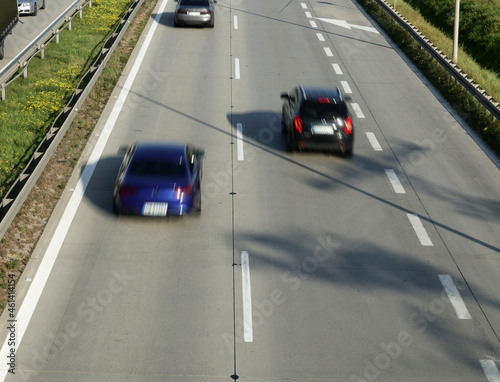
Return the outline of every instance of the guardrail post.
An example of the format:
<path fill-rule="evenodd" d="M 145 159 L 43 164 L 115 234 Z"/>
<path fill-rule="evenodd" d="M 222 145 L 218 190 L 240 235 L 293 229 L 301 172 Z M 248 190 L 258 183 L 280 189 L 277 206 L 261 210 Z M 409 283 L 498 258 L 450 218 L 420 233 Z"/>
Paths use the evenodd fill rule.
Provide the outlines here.
<path fill-rule="evenodd" d="M 55 31 L 56 37 L 56 43 L 59 44 L 60 40 L 60 31 L 59 29 Z"/>
<path fill-rule="evenodd" d="M 23 71 L 23 78 L 25 78 L 25 80 L 28 76 L 28 62 L 23 62 L 21 66 L 22 69 L 23 67 L 22 73 Z"/>
<path fill-rule="evenodd" d="M 71 31 L 72 29 L 72 19 L 71 17 L 67 17 L 66 20 L 68 23 L 68 30 Z"/>
<path fill-rule="evenodd" d="M 2 101 L 5 101 L 6 99 L 6 88 L 5 84 L 2 84 L 1 91 L 1 97 Z"/>
<path fill-rule="evenodd" d="M 37 44 L 37 49 L 40 51 L 41 55 L 41 59 L 44 59 L 45 57 L 45 48 L 44 44 Z"/>

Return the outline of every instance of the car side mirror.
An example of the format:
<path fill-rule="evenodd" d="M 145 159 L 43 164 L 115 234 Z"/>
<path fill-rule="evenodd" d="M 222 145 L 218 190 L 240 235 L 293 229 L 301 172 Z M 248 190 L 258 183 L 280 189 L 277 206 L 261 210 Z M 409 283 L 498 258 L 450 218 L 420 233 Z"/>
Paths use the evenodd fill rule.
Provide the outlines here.
<path fill-rule="evenodd" d="M 289 98 L 289 97 L 288 93 L 283 92 L 283 93 L 280 94 L 280 98 L 283 99 L 284 99 L 288 100 Z"/>
<path fill-rule="evenodd" d="M 352 97 L 349 95 L 344 95 L 344 100 L 350 102 L 352 101 Z"/>
<path fill-rule="evenodd" d="M 195 150 L 195 155 L 201 158 L 204 158 L 205 156 L 205 150 L 203 149 L 199 149 Z"/>

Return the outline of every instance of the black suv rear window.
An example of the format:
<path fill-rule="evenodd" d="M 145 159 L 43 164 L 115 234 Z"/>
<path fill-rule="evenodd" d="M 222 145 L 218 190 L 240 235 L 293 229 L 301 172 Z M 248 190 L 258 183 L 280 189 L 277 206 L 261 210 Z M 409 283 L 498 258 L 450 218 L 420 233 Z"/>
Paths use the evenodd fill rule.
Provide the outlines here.
<path fill-rule="evenodd" d="M 312 118 L 323 118 L 344 117 L 347 112 L 345 104 L 326 103 L 310 102 L 307 101 L 302 104 L 300 112 L 303 117 Z"/>

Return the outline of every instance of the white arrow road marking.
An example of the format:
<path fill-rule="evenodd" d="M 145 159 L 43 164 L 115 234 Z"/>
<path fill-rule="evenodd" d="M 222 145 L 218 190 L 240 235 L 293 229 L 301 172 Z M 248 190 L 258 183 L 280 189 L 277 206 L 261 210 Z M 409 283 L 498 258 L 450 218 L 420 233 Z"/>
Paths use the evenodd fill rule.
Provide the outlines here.
<path fill-rule="evenodd" d="M 344 20 L 340 20 L 323 18 L 317 18 L 318 20 L 335 25 L 348 29 L 358 29 L 373 33 L 380 34 L 379 33 L 376 28 L 351 24 Z"/>

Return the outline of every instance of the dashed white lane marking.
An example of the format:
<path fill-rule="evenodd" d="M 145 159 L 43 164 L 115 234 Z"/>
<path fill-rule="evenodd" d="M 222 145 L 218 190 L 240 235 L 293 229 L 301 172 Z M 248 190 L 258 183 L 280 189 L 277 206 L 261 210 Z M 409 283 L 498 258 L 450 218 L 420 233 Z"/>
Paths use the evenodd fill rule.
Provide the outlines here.
<path fill-rule="evenodd" d="M 306 3 L 301 3 L 301 7 L 304 9 L 307 9 L 307 7 Z"/>
<path fill-rule="evenodd" d="M 237 30 L 238 28 L 238 20 L 236 14 L 234 17 L 234 29 Z"/>
<path fill-rule="evenodd" d="M 404 188 L 398 178 L 394 170 L 392 169 L 385 169 L 385 172 L 395 192 L 396 193 L 400 194 L 404 194 L 406 193 Z"/>
<path fill-rule="evenodd" d="M 370 143 L 375 151 L 383 151 L 383 150 L 376 137 L 374 133 L 372 132 L 366 132 L 366 135 Z"/>
<path fill-rule="evenodd" d="M 243 301 L 244 341 L 247 342 L 253 342 L 252 310 L 251 291 L 250 275 L 249 262 L 249 257 L 248 252 L 244 251 L 241 253 L 242 275 L 242 281 Z"/>
<path fill-rule="evenodd" d="M 418 215 L 414 214 L 407 214 L 407 215 L 414 230 L 420 242 L 423 246 L 433 246 L 433 244 L 424 227 Z"/>
<path fill-rule="evenodd" d="M 324 47 L 325 54 L 329 57 L 332 57 L 333 55 L 333 54 L 330 48 L 328 47 Z"/>
<path fill-rule="evenodd" d="M 450 275 L 439 275 L 439 278 L 457 315 L 459 319 L 471 319 L 471 316 L 457 288 Z"/>
<path fill-rule="evenodd" d="M 486 376 L 489 382 L 500 382 L 500 373 L 495 364 L 493 360 L 480 360 L 481 365 Z"/>
<path fill-rule="evenodd" d="M 324 42 L 325 40 L 324 36 L 320 33 L 318 33 L 316 34 L 319 41 Z"/>
<path fill-rule="evenodd" d="M 237 155 L 238 161 L 242 161 L 244 160 L 243 141 L 242 124 L 241 123 L 237 123 Z"/>
<path fill-rule="evenodd" d="M 311 18 L 312 16 L 310 12 L 305 12 L 305 14 L 307 18 Z"/>
<path fill-rule="evenodd" d="M 240 79 L 240 72 L 239 59 L 237 58 L 235 58 L 235 77 L 236 79 Z"/>
<path fill-rule="evenodd" d="M 352 91 L 347 81 L 341 81 L 341 84 L 344 90 L 344 93 L 349 94 L 353 93 L 352 92 Z"/>
<path fill-rule="evenodd" d="M 317 28 L 317 25 L 315 21 L 314 20 L 310 20 L 310 24 L 312 28 Z"/>
<path fill-rule="evenodd" d="M 31 284 L 16 316 L 17 323 L 16 340 L 16 351 L 22 343 L 23 338 L 56 260 L 82 199 L 110 135 L 112 132 L 137 75 L 157 27 L 160 23 L 160 19 L 169 0 L 163 0 L 156 15 L 155 20 L 147 34 L 145 40 L 140 49 L 137 57 L 108 117 L 91 154 L 81 173 L 78 183 L 58 223 L 54 233 Z M 6 360 L 11 353 L 10 339 L 7 337 L 0 351 L 1 359 Z M 4 381 L 8 372 L 7 363 L 2 361 L 0 365 L 0 381 Z"/>
<path fill-rule="evenodd" d="M 334 63 L 333 65 L 332 63 L 332 66 L 334 70 L 337 75 L 342 75 L 343 73 L 339 65 Z"/>
<path fill-rule="evenodd" d="M 362 111 L 361 110 L 360 106 L 356 103 L 351 103 L 351 106 L 355 113 L 357 117 L 361 119 L 365 117 Z"/>

